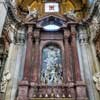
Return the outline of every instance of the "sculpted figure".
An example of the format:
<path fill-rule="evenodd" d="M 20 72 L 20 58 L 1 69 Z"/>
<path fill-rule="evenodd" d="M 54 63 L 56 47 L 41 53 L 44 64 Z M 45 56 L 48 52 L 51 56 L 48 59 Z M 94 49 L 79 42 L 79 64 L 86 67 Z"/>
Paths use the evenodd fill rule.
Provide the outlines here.
<path fill-rule="evenodd" d="M 68 12 L 68 16 L 74 18 L 72 17 L 76 17 L 76 15 L 74 11 L 75 10 L 71 10 Z"/>
<path fill-rule="evenodd" d="M 32 7 L 28 6 L 28 10 L 29 14 L 25 17 L 27 18 L 31 18 L 30 17 L 36 18 L 38 13 L 37 9 L 35 7 L 32 11 L 31 8 Z"/>
<path fill-rule="evenodd" d="M 11 78 L 10 72 L 8 70 L 6 71 L 5 71 L 3 76 L 2 81 L 0 85 L 0 92 L 4 92 L 2 93 L 6 92 L 6 89 L 8 82 Z"/>
<path fill-rule="evenodd" d="M 98 21 L 96 17 L 94 17 L 92 22 L 93 24 L 94 31 L 95 29 L 96 31 L 100 28 L 99 27 Z"/>
<path fill-rule="evenodd" d="M 100 90 L 100 72 L 99 72 L 97 73 L 93 76 L 94 83 L 95 82 L 96 83 L 96 87 L 99 92 Z"/>

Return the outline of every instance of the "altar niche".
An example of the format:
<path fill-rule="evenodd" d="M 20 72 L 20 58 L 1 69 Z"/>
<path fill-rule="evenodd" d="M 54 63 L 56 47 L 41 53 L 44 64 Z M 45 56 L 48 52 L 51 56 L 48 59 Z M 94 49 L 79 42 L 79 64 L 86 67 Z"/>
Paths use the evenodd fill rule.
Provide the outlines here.
<path fill-rule="evenodd" d="M 50 45 L 45 46 L 42 51 L 42 59 L 41 74 L 41 81 L 43 84 L 52 85 L 62 84 L 63 78 L 62 62 L 62 55 L 61 50 L 57 45 L 53 44 L 48 44 Z"/>
<path fill-rule="evenodd" d="M 36 28 L 33 32 L 33 27 L 31 26 L 29 26 L 28 31 L 28 35 L 26 53 L 24 69 L 24 73 L 23 80 L 20 82 L 18 90 L 18 95 L 17 100 L 38 100 L 42 98 L 43 100 L 44 98 L 47 100 L 54 98 L 56 99 L 54 100 L 59 100 L 60 98 L 63 100 L 69 98 L 73 100 L 87 100 L 86 90 L 86 86 L 84 82 L 81 79 L 80 69 L 77 51 L 76 40 L 75 25 L 71 24 L 73 25 L 68 25 L 70 26 L 65 29 L 66 28 L 62 28 L 56 31 L 47 31 L 42 29 Z"/>

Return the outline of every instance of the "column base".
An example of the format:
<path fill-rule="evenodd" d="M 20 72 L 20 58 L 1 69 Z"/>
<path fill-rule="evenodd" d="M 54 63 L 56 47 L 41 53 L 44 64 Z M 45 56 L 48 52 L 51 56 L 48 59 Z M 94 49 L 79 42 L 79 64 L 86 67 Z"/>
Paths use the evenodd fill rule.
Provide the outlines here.
<path fill-rule="evenodd" d="M 20 83 L 19 81 L 18 92 L 17 100 L 29 100 L 28 97 L 29 84 L 29 82 L 25 80 L 22 80 Z"/>
<path fill-rule="evenodd" d="M 20 96 L 16 99 L 19 100 L 29 100 L 29 98 L 27 97 L 23 97 L 21 96 L 20 98 Z"/>
<path fill-rule="evenodd" d="M 75 98 L 76 97 L 75 88 L 75 83 L 74 82 L 70 82 L 66 84 L 68 84 L 67 95 L 68 93 L 67 97 L 71 98 Z"/>
<path fill-rule="evenodd" d="M 88 100 L 87 95 L 86 89 L 86 85 L 85 82 L 81 81 L 76 81 L 76 94 L 77 100 Z"/>
<path fill-rule="evenodd" d="M 88 100 L 88 98 L 78 98 L 75 100 Z"/>
<path fill-rule="evenodd" d="M 76 98 L 32 98 L 28 100 L 89 100 L 86 98 L 80 98 L 74 99 Z"/>

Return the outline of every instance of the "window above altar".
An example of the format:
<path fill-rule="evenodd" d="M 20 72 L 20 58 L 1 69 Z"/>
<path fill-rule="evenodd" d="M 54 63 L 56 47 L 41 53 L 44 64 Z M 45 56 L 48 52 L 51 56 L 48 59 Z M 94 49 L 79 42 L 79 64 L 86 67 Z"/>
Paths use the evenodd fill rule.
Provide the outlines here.
<path fill-rule="evenodd" d="M 60 29 L 60 26 L 54 24 L 50 24 L 43 27 L 43 29 L 47 31 L 56 31 Z"/>

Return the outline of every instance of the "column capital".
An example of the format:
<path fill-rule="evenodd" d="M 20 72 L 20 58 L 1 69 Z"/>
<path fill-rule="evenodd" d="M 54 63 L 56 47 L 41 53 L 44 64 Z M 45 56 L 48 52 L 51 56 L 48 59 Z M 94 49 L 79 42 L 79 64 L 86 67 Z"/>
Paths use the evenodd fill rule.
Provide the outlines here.
<path fill-rule="evenodd" d="M 81 43 L 88 43 L 89 39 L 89 36 L 85 28 L 83 27 L 79 27 L 79 34 L 78 35 L 80 44 Z"/>
<path fill-rule="evenodd" d="M 33 30 L 33 26 L 32 25 L 28 25 L 28 33 L 31 33 Z"/>
<path fill-rule="evenodd" d="M 24 31 L 20 31 L 20 29 L 16 35 L 16 41 L 14 41 L 18 44 L 24 44 L 26 39 L 26 36 Z"/>
<path fill-rule="evenodd" d="M 28 25 L 27 36 L 28 39 L 31 39 L 32 37 L 33 30 L 33 26 L 32 25 Z"/>
<path fill-rule="evenodd" d="M 71 25 L 71 33 L 72 35 L 76 35 L 76 25 Z"/>
<path fill-rule="evenodd" d="M 64 29 L 64 39 L 68 39 L 70 36 L 70 30 L 68 29 Z"/>
<path fill-rule="evenodd" d="M 39 39 L 40 34 L 40 30 L 39 29 L 35 29 L 34 32 L 34 37 L 35 39 Z"/>
<path fill-rule="evenodd" d="M 28 37 L 32 37 L 33 30 L 33 26 L 32 25 L 28 25 L 28 28 L 27 33 Z"/>

